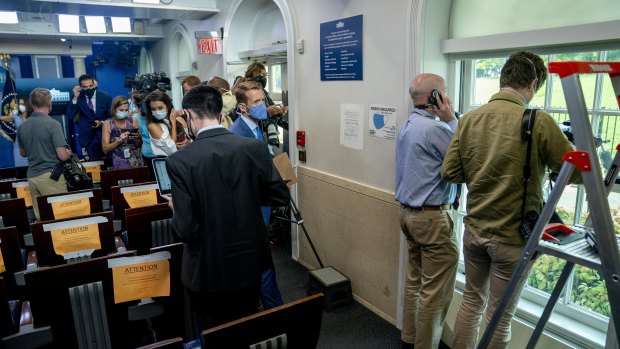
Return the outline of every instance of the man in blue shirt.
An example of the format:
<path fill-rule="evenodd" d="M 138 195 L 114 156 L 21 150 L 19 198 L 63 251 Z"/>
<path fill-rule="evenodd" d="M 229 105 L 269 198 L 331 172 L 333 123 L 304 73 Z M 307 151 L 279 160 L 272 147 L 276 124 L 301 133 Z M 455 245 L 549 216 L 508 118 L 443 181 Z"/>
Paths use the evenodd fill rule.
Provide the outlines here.
<path fill-rule="evenodd" d="M 403 348 L 438 348 L 444 321 L 451 301 L 454 288 L 457 264 L 459 255 L 452 220 L 447 212 L 456 195 L 456 186 L 441 179 L 440 171 L 445 154 L 458 122 L 453 111 L 451 100 L 445 94 L 445 80 L 436 74 L 420 74 L 413 79 L 409 89 L 415 109 L 400 129 L 397 139 L 396 152 L 396 200 L 401 203 L 400 214 L 400 223 L 401 229 L 407 240 L 409 253 L 402 333 Z"/>
<path fill-rule="evenodd" d="M 265 102 L 265 97 L 261 84 L 253 81 L 241 82 L 236 88 L 235 93 L 237 104 L 238 117 L 229 129 L 229 131 L 243 137 L 259 139 L 264 142 L 265 138 L 259 123 L 259 121 L 268 119 L 267 108 Z M 264 267 L 261 277 L 261 301 L 264 308 L 269 309 L 279 306 L 283 304 L 283 300 L 277 284 L 275 269 L 271 257 L 268 262 Z M 271 206 L 261 206 L 264 223 L 267 227 L 270 219 Z M 264 146 L 267 147 L 266 141 Z"/>

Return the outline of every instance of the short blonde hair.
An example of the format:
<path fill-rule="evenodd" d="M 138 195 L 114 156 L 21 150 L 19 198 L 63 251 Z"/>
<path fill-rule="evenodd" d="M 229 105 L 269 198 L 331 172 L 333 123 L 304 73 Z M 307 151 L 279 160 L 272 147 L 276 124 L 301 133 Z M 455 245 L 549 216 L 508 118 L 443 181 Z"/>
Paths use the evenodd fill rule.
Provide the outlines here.
<path fill-rule="evenodd" d="M 49 90 L 45 88 L 35 88 L 31 93 L 29 99 L 30 103 L 33 108 L 44 108 L 49 106 L 52 98 Z"/>

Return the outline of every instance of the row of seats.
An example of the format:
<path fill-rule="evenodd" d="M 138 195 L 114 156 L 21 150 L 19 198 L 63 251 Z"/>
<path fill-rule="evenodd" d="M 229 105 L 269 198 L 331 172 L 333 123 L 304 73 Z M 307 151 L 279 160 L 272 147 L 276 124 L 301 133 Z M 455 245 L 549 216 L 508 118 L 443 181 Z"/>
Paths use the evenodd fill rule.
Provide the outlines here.
<path fill-rule="evenodd" d="M 142 178 L 142 168 L 130 172 L 101 171 L 101 188 L 72 192 L 71 195 L 89 193 L 90 215 L 56 219 L 48 199 L 68 194 L 61 194 L 38 198 L 42 221 L 30 225 L 23 197 L 0 201 L 0 214 L 8 227 L 0 230 L 0 246 L 6 270 L 0 274 L 0 328 L 6 330 L 0 333 L 0 347 L 13 348 L 45 347 L 82 348 L 133 348 L 143 343 L 170 337 L 142 348 L 177 348 L 188 347 L 183 338 L 183 289 L 180 279 L 182 244 L 175 243 L 170 222 L 172 211 L 157 194 L 158 205 L 130 208 L 118 184 L 134 183 L 121 188 L 147 186 L 148 173 Z M 207 348 L 316 348 L 322 316 L 323 295 L 319 294 L 203 332 L 200 346 Z M 170 296 L 115 304 L 111 272 L 107 265 L 110 259 L 153 253 L 163 251 L 170 253 Z M 79 258 L 69 263 L 55 252 L 50 234 L 45 227 L 52 223 L 70 224 L 82 219 L 96 219 L 101 247 L 85 259 Z M 35 255 L 40 268 L 26 267 L 26 255 Z M 30 240 L 34 250 L 26 254 L 22 248 Z M 111 201 L 112 212 L 104 210 L 103 199 Z M 114 219 L 121 222 L 119 229 L 114 229 Z M 28 314 L 31 306 L 32 312 L 18 320 L 18 313 Z M 301 325 L 309 321 L 313 324 L 312 328 Z"/>

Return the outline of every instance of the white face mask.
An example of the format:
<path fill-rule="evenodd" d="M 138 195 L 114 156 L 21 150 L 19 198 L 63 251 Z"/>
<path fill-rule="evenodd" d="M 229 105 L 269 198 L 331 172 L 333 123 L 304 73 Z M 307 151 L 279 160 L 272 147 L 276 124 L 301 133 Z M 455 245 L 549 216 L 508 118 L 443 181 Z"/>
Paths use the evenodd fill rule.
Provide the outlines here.
<path fill-rule="evenodd" d="M 167 115 L 167 111 L 153 111 L 152 113 L 154 118 L 156 118 L 158 120 L 163 120 L 165 119 Z"/>
<path fill-rule="evenodd" d="M 25 113 L 27 109 L 26 109 L 25 105 L 19 105 L 19 110 L 21 113 Z"/>

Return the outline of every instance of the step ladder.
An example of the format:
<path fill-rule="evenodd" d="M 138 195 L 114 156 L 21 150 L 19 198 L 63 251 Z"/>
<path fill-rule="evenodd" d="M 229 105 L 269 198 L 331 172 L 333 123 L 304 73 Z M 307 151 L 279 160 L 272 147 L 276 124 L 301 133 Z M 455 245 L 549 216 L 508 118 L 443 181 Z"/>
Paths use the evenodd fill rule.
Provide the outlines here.
<path fill-rule="evenodd" d="M 607 196 L 614 184 L 620 167 L 620 145 L 607 175 L 603 180 L 596 149 L 593 134 L 578 74 L 593 73 L 604 73 L 610 76 L 616 97 L 620 106 L 620 62 L 550 62 L 548 72 L 559 74 L 566 99 L 576 151 L 565 153 L 564 163 L 560 171 L 554 187 L 524 248 L 522 256 L 507 287 L 506 292 L 498 304 L 477 347 L 479 349 L 486 349 L 501 317 L 510 300 L 520 295 L 514 291 L 528 276 L 538 254 L 548 254 L 567 261 L 526 348 L 534 348 L 575 264 L 583 265 L 603 273 L 610 304 L 611 314 L 606 348 L 617 347 L 620 340 L 620 276 L 620 265 L 619 240 L 615 233 Z M 584 238 L 562 245 L 541 240 L 544 230 L 552 215 L 564 189 L 575 168 L 581 172 L 584 188 L 588 198 L 590 214 L 585 226 L 576 231 L 596 233 L 598 253 L 593 250 Z"/>

